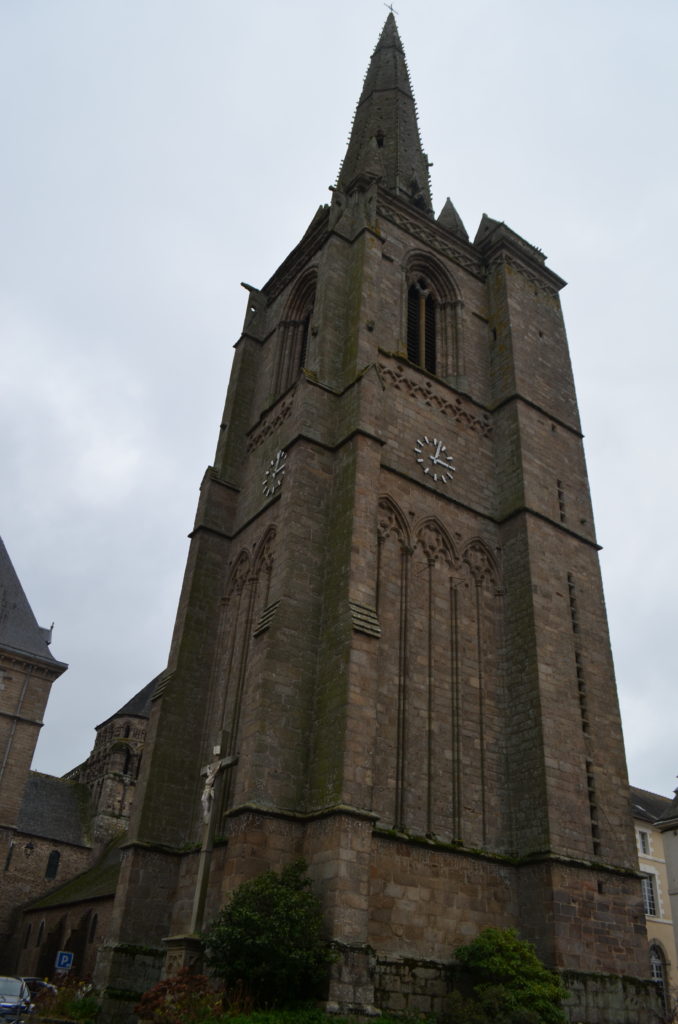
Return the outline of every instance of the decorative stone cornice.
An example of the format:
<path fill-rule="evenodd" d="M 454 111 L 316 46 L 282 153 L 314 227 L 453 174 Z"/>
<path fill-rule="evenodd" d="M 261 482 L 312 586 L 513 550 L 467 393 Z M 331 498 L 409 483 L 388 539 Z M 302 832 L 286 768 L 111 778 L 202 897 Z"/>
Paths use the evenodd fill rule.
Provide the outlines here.
<path fill-rule="evenodd" d="M 402 365 L 398 364 L 391 366 L 383 362 L 378 365 L 383 380 L 395 388 L 423 401 L 426 405 L 453 419 L 459 424 L 487 439 L 492 437 L 493 429 L 490 414 L 476 411 L 472 403 L 457 394 L 451 399 L 443 393 L 443 388 L 419 373 L 407 373 Z"/>
<path fill-rule="evenodd" d="M 454 239 L 447 230 L 424 216 L 405 208 L 403 204 L 398 203 L 380 193 L 379 202 L 377 211 L 379 216 L 412 235 L 438 253 L 465 269 L 480 279 L 485 279 L 483 259 L 473 252 L 472 247 Z"/>

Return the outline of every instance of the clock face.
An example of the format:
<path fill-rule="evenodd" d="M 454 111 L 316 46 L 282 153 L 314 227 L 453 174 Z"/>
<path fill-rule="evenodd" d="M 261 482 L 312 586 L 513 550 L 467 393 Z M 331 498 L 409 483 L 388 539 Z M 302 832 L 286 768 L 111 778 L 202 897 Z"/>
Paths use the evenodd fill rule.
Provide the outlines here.
<path fill-rule="evenodd" d="M 416 460 L 425 474 L 430 476 L 436 482 L 446 483 L 453 480 L 455 470 L 453 456 L 448 453 L 445 445 L 437 438 L 430 438 L 424 434 L 423 438 L 418 439 L 414 448 Z"/>
<path fill-rule="evenodd" d="M 287 454 L 284 450 L 279 450 L 269 464 L 263 480 L 263 492 L 266 497 L 271 497 L 280 489 L 285 470 Z"/>

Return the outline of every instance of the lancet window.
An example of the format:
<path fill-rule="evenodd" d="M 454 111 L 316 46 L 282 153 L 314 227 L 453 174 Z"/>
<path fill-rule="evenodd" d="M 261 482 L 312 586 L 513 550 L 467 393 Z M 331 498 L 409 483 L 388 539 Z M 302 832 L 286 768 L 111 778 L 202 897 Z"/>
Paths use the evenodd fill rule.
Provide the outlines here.
<path fill-rule="evenodd" d="M 403 312 L 405 341 L 404 345 L 409 362 L 444 379 L 449 380 L 463 373 L 463 341 L 462 337 L 463 315 L 463 304 L 460 299 L 459 290 L 448 270 L 428 253 L 412 253 L 407 263 Z"/>
<path fill-rule="evenodd" d="M 280 340 L 276 381 L 276 392 L 279 394 L 287 390 L 295 382 L 301 371 L 307 364 L 313 307 L 315 301 L 316 275 L 314 270 L 303 277 L 292 294 L 279 329 Z"/>
<path fill-rule="evenodd" d="M 432 373 L 436 373 L 436 302 L 429 283 L 424 277 L 418 277 L 410 286 L 408 292 L 407 319 L 407 352 L 409 361 L 422 367 Z"/>

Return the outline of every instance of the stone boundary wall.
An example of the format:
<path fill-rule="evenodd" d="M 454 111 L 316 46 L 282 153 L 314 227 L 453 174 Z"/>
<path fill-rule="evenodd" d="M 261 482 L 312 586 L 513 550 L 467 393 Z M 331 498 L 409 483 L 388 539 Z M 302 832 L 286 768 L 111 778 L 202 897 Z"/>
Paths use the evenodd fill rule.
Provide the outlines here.
<path fill-rule="evenodd" d="M 637 979 L 606 975 L 563 972 L 562 979 L 571 996 L 563 1006 L 570 1024 L 637 1024 L 663 1019 L 659 994 L 653 983 Z M 449 965 L 433 961 L 408 958 L 386 958 L 376 956 L 373 961 L 375 1005 L 381 1012 L 407 1015 L 414 1014 L 443 1014 L 447 1009 L 447 998 L 452 990 Z"/>
<path fill-rule="evenodd" d="M 433 961 L 377 957 L 374 969 L 375 1004 L 381 1011 L 399 1014 L 433 1014 L 443 1013 L 446 1008 L 446 998 L 450 991 L 449 971 L 446 965 Z"/>

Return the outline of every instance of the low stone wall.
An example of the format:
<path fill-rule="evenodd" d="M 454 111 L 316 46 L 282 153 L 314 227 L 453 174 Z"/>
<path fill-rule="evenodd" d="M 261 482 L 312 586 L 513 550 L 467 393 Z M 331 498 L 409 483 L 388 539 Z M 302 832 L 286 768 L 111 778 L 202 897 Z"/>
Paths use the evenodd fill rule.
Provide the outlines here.
<path fill-rule="evenodd" d="M 448 967 L 437 962 L 392 958 L 377 958 L 374 970 L 375 1003 L 381 1011 L 402 1014 L 421 1014 L 442 1013 L 446 1008 L 446 998 L 450 991 Z"/>
<path fill-rule="evenodd" d="M 662 1019 L 661 1001 L 656 987 L 652 982 L 626 977 L 575 972 L 563 972 L 562 977 L 570 995 L 564 1006 L 570 1024 L 641 1024 Z M 451 987 L 449 966 L 435 961 L 373 956 L 371 965 L 374 985 L 375 1005 L 382 1013 L 409 1014 L 436 1014 L 445 1012 Z"/>
<path fill-rule="evenodd" d="M 664 1019 L 660 996 L 656 985 L 652 982 L 627 977 L 571 972 L 564 972 L 562 978 L 570 994 L 564 1008 L 571 1024 L 645 1024 Z"/>

